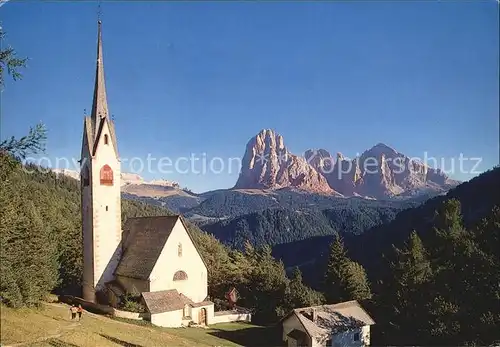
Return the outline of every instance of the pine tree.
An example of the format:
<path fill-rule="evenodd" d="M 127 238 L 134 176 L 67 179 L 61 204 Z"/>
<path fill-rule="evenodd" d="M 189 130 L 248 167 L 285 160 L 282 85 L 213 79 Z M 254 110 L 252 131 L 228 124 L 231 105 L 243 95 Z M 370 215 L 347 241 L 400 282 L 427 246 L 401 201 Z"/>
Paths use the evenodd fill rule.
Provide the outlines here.
<path fill-rule="evenodd" d="M 365 270 L 360 264 L 352 261 L 349 261 L 346 265 L 343 282 L 344 286 L 343 290 L 345 293 L 345 299 L 352 300 L 363 300 L 370 299 L 372 296 L 370 287 Z"/>
<path fill-rule="evenodd" d="M 500 339 L 498 328 L 500 321 L 500 309 L 494 303 L 499 301 L 500 287 L 500 269 L 498 256 L 498 246 L 489 243 L 498 239 L 500 220 L 495 208 L 489 216 L 475 227 L 470 229 L 463 227 L 460 202 L 453 200 L 443 203 L 437 215 L 434 242 L 435 242 L 437 271 L 434 283 L 435 300 L 429 300 L 429 305 L 431 332 L 435 341 L 458 343 L 471 342 L 482 344 L 492 343 L 496 339 Z M 471 301 L 472 296 L 477 299 Z"/>
<path fill-rule="evenodd" d="M 434 235 L 430 240 L 434 254 L 435 273 L 432 288 L 432 296 L 428 298 L 427 308 L 430 316 L 428 320 L 430 325 L 429 330 L 434 341 L 443 342 L 452 341 L 457 343 L 456 336 L 460 334 L 462 329 L 460 322 L 465 306 L 463 306 L 461 297 L 471 286 L 470 280 L 475 280 L 467 273 L 473 266 L 471 257 L 477 250 L 472 234 L 464 228 L 462 218 L 460 201 L 452 199 L 445 202 L 440 206 L 435 215 Z"/>
<path fill-rule="evenodd" d="M 17 139 L 13 137 L 3 140 L 0 144 L 0 154 L 5 155 L 20 160 L 24 159 L 30 152 L 35 154 L 44 150 L 46 137 L 46 130 L 43 124 L 41 123 L 30 129 L 28 135 Z M 6 48 L 0 49 L 0 89 L 3 89 L 5 82 L 4 75 L 5 71 L 15 80 L 22 78 L 21 68 L 25 68 L 28 58 L 19 58 L 14 48 L 7 46 Z M 11 160 L 1 162 L 0 171 L 6 169 L 8 165 L 12 170 L 12 165 L 16 163 Z M 3 40 L 6 34 L 0 26 L 0 41 Z"/>
<path fill-rule="evenodd" d="M 338 234 L 330 246 L 329 258 L 327 268 L 325 275 L 324 290 L 326 299 L 329 303 L 340 302 L 345 296 L 343 289 L 344 272 L 347 264 L 349 262 L 342 238 Z"/>
<path fill-rule="evenodd" d="M 286 291 L 285 298 L 285 304 L 287 311 L 296 308 L 313 306 L 320 305 L 324 303 L 324 298 L 322 294 L 313 290 L 307 286 L 303 283 L 302 274 L 299 268 L 295 267 L 292 272 L 292 274 Z"/>
<path fill-rule="evenodd" d="M 432 273 L 430 262 L 427 252 L 420 238 L 414 230 L 410 235 L 408 240 L 405 244 L 405 248 L 401 250 L 395 249 L 398 259 L 398 263 L 393 266 L 393 269 L 397 276 L 398 282 L 402 287 L 414 287 L 428 281 Z"/>
<path fill-rule="evenodd" d="M 57 254 L 54 241 L 50 229 L 43 220 L 39 212 L 32 201 L 27 201 L 22 198 L 30 196 L 26 186 L 19 187 L 15 190 L 5 184 L 0 194 L 0 201 L 7 201 L 6 205 L 1 203 L 0 214 L 1 225 L 0 230 L 2 253 L 2 267 L 3 273 L 0 288 L 0 295 L 6 304 L 16 307 L 23 305 L 34 306 L 58 284 L 58 271 Z"/>
<path fill-rule="evenodd" d="M 0 50 L 0 89 L 4 84 L 4 73 L 6 69 L 8 74 L 15 80 L 22 78 L 22 75 L 18 68 L 26 68 L 27 58 L 18 58 L 16 51 L 11 47 L 9 46 L 4 49 Z M 3 40 L 5 38 L 6 34 L 0 26 L 0 40 Z"/>
<path fill-rule="evenodd" d="M 403 249 L 395 249 L 396 257 L 396 261 L 392 265 L 392 269 L 394 276 L 393 287 L 388 289 L 389 296 L 394 296 L 393 302 L 392 317 L 393 324 L 397 327 L 399 335 L 405 339 L 400 343 L 413 343 L 414 339 L 425 332 L 427 328 L 425 324 L 426 308 L 428 297 L 425 284 L 431 280 L 432 273 L 430 261 L 426 250 L 418 234 L 414 231 L 410 235 Z"/>
<path fill-rule="evenodd" d="M 362 300 L 371 298 L 371 291 L 364 268 L 359 264 L 349 259 L 346 252 L 342 238 L 338 235 L 330 246 L 329 260 L 325 277 L 325 295 L 328 302 L 331 303 L 350 300 Z"/>
<path fill-rule="evenodd" d="M 283 263 L 275 259 L 272 255 L 271 248 L 267 245 L 257 250 L 248 241 L 246 244 L 245 257 L 248 268 L 241 270 L 246 272 L 244 281 L 235 285 L 242 298 L 241 305 L 255 310 L 254 316 L 257 321 L 264 322 L 276 321 L 280 317 L 286 312 L 285 300 L 285 296 L 289 281 L 287 277 Z"/>

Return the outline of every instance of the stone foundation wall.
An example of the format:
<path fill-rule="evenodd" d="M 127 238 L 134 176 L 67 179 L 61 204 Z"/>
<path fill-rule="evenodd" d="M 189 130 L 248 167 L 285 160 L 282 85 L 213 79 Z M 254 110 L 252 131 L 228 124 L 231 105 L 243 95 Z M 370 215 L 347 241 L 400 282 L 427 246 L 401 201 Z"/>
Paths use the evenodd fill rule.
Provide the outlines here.
<path fill-rule="evenodd" d="M 221 311 L 215 312 L 213 317 L 211 320 L 210 324 L 226 323 L 231 322 L 238 322 L 236 321 L 245 322 L 251 322 L 252 315 L 250 310 L 238 306 L 231 310 Z"/>
<path fill-rule="evenodd" d="M 113 316 L 121 318 L 136 320 L 141 320 L 148 319 L 150 314 L 144 313 L 131 312 L 127 311 L 119 310 L 115 308 L 113 308 Z"/>
<path fill-rule="evenodd" d="M 234 322 L 246 322 L 250 323 L 251 321 L 251 314 L 249 313 L 229 313 L 217 314 L 220 312 L 217 312 L 211 320 L 211 324 L 225 323 Z"/>

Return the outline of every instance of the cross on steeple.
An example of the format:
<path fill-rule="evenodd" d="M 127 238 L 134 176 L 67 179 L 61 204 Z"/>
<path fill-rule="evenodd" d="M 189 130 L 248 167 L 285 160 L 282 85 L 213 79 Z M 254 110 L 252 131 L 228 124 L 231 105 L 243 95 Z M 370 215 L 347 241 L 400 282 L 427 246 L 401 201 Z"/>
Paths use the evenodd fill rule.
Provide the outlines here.
<path fill-rule="evenodd" d="M 101 0 L 98 0 L 98 10 L 97 14 L 98 22 L 101 22 L 101 16 L 102 12 L 101 7 Z"/>

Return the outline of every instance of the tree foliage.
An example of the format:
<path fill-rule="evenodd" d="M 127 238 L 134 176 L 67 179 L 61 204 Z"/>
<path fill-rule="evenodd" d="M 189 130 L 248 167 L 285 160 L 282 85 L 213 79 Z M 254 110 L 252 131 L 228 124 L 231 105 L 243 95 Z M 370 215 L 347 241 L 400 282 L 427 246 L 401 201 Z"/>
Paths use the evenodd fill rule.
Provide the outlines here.
<path fill-rule="evenodd" d="M 24 136 L 19 139 L 12 137 L 0 142 L 0 154 L 7 155 L 8 160 L 3 160 L 1 168 L 3 173 L 17 163 L 11 159 L 21 160 L 25 159 L 28 154 L 41 152 L 45 149 L 46 127 L 41 123 L 30 129 L 28 135 Z M 16 51 L 11 47 L 4 48 L 0 49 L 0 89 L 2 92 L 5 82 L 4 76 L 5 70 L 15 80 L 21 79 L 22 75 L 19 69 L 26 67 L 27 58 L 18 58 Z M 0 41 L 1 43 L 6 35 L 0 26 Z"/>
<path fill-rule="evenodd" d="M 400 203 L 389 205 L 375 201 L 368 201 L 364 203 L 346 203 L 344 199 L 329 199 L 327 208 L 305 209 L 300 203 L 306 204 L 313 197 L 299 195 L 293 198 L 294 204 L 287 200 L 280 202 L 280 208 L 273 207 L 264 210 L 241 215 L 202 226 L 203 230 L 212 233 L 220 240 L 234 248 L 242 249 L 246 241 L 250 241 L 254 246 L 261 247 L 267 244 L 271 246 L 293 242 L 317 236 L 334 235 L 338 233 L 360 234 L 370 228 L 392 220 L 404 205 Z M 236 199 L 233 193 L 225 193 L 229 196 L 223 201 L 212 199 L 203 202 L 193 210 L 197 211 L 209 203 L 212 207 L 221 209 L 230 204 L 232 208 L 227 213 L 240 213 L 233 210 L 242 205 L 247 209 L 255 208 L 247 205 L 247 201 L 253 205 L 266 206 L 270 197 L 258 195 L 247 197 L 243 193 L 236 194 L 242 199 Z M 294 209 L 296 205 L 300 210 Z M 327 202 L 321 201 L 326 206 Z M 216 202 L 222 205 L 216 206 Z M 280 196 L 281 201 L 285 199 Z"/>
<path fill-rule="evenodd" d="M 0 293 L 3 302 L 12 306 L 34 305 L 52 291 L 63 294 L 81 295 L 82 257 L 82 245 L 79 182 L 69 177 L 42 170 L 35 166 L 18 164 L 7 173 L 2 171 L 3 176 L 8 176 L 8 183 L 3 181 L 0 193 L 1 206 L 0 211 L 0 233 L 2 245 L 2 278 Z M 289 280 L 282 263 L 274 259 L 268 246 L 255 249 L 249 243 L 245 251 L 232 250 L 188 221 L 187 226 L 208 268 L 209 294 L 212 298 L 223 300 L 228 289 L 235 286 L 241 295 L 238 304 L 253 309 L 257 320 L 264 322 L 274 322 L 290 309 L 299 306 L 306 306 L 323 302 L 322 295 L 310 289 L 296 276 Z M 122 199 L 122 223 L 129 217 L 163 215 L 172 215 L 170 210 L 140 202 Z M 2 160 L 16 160 L 6 155 L 1 155 Z M 2 170 L 7 166 L 1 165 Z"/>
<path fill-rule="evenodd" d="M 8 153 L 14 158 L 18 160 L 23 160 L 31 153 L 35 154 L 41 152 L 45 151 L 46 130 L 45 126 L 40 123 L 30 129 L 28 134 L 18 139 L 13 136 L 11 138 L 4 140 L 0 143 L 0 152 Z"/>
<path fill-rule="evenodd" d="M 329 259 L 325 275 L 324 291 L 328 302 L 333 303 L 351 300 L 363 300 L 371 298 L 371 292 L 366 273 L 364 269 L 360 264 L 353 261 L 348 257 L 341 237 L 337 236 L 330 246 L 330 250 Z"/>
<path fill-rule="evenodd" d="M 285 297 L 286 298 L 285 305 L 286 310 L 299 307 L 306 307 L 320 305 L 326 303 L 325 297 L 322 293 L 315 291 L 310 288 L 303 283 L 302 273 L 298 267 L 294 267 L 293 271 Z"/>
<path fill-rule="evenodd" d="M 1 264 L 0 301 L 14 307 L 37 305 L 50 291 L 79 295 L 82 281 L 82 242 L 79 183 L 73 179 L 42 170 L 34 165 L 20 163 L 29 154 L 43 152 L 46 138 L 46 128 L 40 124 L 30 130 L 27 135 L 18 139 L 12 137 L 0 143 L 0 220 Z M 266 246 L 259 250 L 248 249 L 246 253 L 231 250 L 189 222 L 188 227 L 208 267 L 210 296 L 222 298 L 229 287 L 236 287 L 244 294 L 242 302 L 253 308 L 261 321 L 273 321 L 282 315 L 291 305 L 304 303 L 306 299 L 288 299 L 285 295 L 296 295 L 289 288 L 290 282 L 286 275 L 283 264 L 272 257 L 270 248 Z M 0 86 L 4 84 L 4 70 L 16 80 L 22 76 L 19 69 L 25 67 L 26 59 L 19 59 L 12 47 L 0 51 Z M 136 201 L 122 200 L 122 223 L 129 217 L 173 214 L 168 210 Z M 321 298 L 301 283 L 293 282 L 294 286 L 314 298 Z M 5 35 L 0 31 L 1 39 Z"/>
<path fill-rule="evenodd" d="M 197 207 L 205 215 L 220 217 L 227 215 L 219 206 L 232 207 L 231 215 L 252 214 L 222 222 L 215 226 L 214 234 L 239 249 L 231 249 L 189 222 L 188 227 L 208 267 L 209 295 L 222 300 L 229 288 L 235 287 L 240 294 L 239 305 L 253 309 L 257 322 L 275 322 L 292 308 L 351 300 L 363 301 L 369 308 L 377 323 L 373 344 L 384 345 L 486 345 L 500 340 L 500 212 L 497 193 L 500 180 L 500 169 L 497 168 L 450 192 L 447 197 L 438 197 L 417 208 L 401 212 L 391 224 L 399 209 L 381 204 L 375 207 L 359 200 L 345 199 L 334 207 L 299 215 L 291 210 L 315 203 L 319 206 L 332 205 L 331 198 L 311 197 L 319 201 L 296 200 L 285 194 L 278 197 L 286 200 L 290 209 L 280 210 L 273 209 L 277 203 L 274 196 L 264 201 L 259 197 L 234 193 L 230 204 L 220 202 L 228 196 L 215 194 Z M 44 150 L 45 128 L 40 124 L 20 139 L 11 138 L 0 142 L 0 300 L 5 304 L 16 307 L 37 305 L 50 291 L 80 295 L 82 271 L 82 245 L 79 184 L 76 180 L 49 172 L 45 173 L 35 166 L 19 163 L 29 154 Z M 295 267 L 289 279 L 283 263 L 272 256 L 270 245 L 321 235 L 356 234 L 377 225 L 350 245 L 349 254 L 355 249 L 365 257 L 363 262 L 374 284 L 373 293 L 364 267 L 349 257 L 342 238 L 338 235 L 331 244 L 324 275 L 323 294 L 313 290 L 305 284 L 300 270 Z M 19 69 L 25 67 L 26 59 L 18 58 L 13 48 L 0 51 L 0 86 L 4 85 L 4 71 L 17 80 L 22 76 Z M 135 201 L 122 200 L 122 222 L 132 216 L 145 216 L 172 214 L 169 210 Z M 386 257 L 381 254 L 392 244 L 399 244 Z"/>
<path fill-rule="evenodd" d="M 391 262 L 392 277 L 380 287 L 377 309 L 387 320 L 382 322 L 385 333 L 384 340 L 394 344 L 433 344 L 452 345 L 474 344 L 485 345 L 500 339 L 500 304 L 500 260 L 498 256 L 498 240 L 500 220 L 499 208 L 494 208 L 488 216 L 469 229 L 464 226 L 460 201 L 451 199 L 443 202 L 435 212 L 430 232 L 423 239 L 415 232 L 411 233 L 403 249 L 396 249 Z M 496 246 L 491 245 L 496 241 Z"/>
<path fill-rule="evenodd" d="M 15 80 L 22 78 L 22 73 L 20 72 L 20 68 L 25 68 L 28 58 L 19 58 L 16 51 L 10 45 L 4 49 L 0 50 L 0 88 L 3 87 L 5 81 L 4 76 L 5 71 Z M 3 41 L 6 36 L 6 34 L 0 26 L 0 41 Z"/>

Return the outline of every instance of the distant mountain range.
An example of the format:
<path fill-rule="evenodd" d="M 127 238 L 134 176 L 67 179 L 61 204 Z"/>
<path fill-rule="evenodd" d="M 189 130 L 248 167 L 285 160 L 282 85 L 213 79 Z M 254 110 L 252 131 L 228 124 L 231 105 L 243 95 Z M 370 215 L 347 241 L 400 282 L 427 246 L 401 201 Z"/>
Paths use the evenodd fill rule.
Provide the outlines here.
<path fill-rule="evenodd" d="M 348 197 L 357 196 L 375 199 L 382 199 L 413 196 L 423 192 L 440 194 L 456 186 L 461 182 L 451 179 L 438 169 L 432 168 L 403 154 L 384 144 L 380 143 L 362 153 L 360 157 L 353 159 L 344 158 L 339 152 L 335 158 L 325 149 L 313 150 L 307 150 L 302 157 L 291 153 L 285 145 L 283 137 L 272 130 L 267 129 L 260 132 L 248 142 L 242 162 L 242 169 L 234 189 L 277 189 L 290 188 L 308 192 Z"/>
<path fill-rule="evenodd" d="M 414 201 L 423 201 L 430 197 L 443 194 L 460 183 L 448 177 L 438 169 L 431 168 L 424 164 L 414 160 L 381 143 L 364 152 L 359 158 L 348 159 L 338 153 L 335 158 L 325 149 L 306 151 L 302 157 L 291 153 L 285 145 L 283 137 L 272 130 L 262 130 L 248 142 L 242 161 L 242 167 L 238 180 L 232 189 L 224 189 L 197 194 L 180 187 L 179 183 L 166 180 L 147 181 L 137 174 L 122 173 L 121 178 L 122 193 L 125 198 L 142 200 L 152 204 L 164 206 L 177 213 L 182 213 L 201 223 L 211 222 L 272 208 L 292 208 L 299 209 L 310 208 L 323 209 L 332 207 L 339 198 L 358 198 L 384 200 L 398 200 L 410 198 Z M 63 174 L 79 179 L 79 173 L 71 170 L 61 170 L 55 169 L 56 173 Z"/>
<path fill-rule="evenodd" d="M 327 150 L 307 150 L 303 157 L 292 154 L 286 147 L 282 136 L 271 130 L 263 130 L 248 142 L 242 162 L 242 168 L 235 187 L 197 194 L 181 188 L 179 183 L 165 180 L 147 181 L 137 174 L 121 173 L 122 198 L 140 201 L 165 207 L 176 213 L 181 213 L 188 219 L 226 244 L 241 249 L 247 240 L 256 246 L 267 244 L 280 250 L 280 245 L 304 241 L 309 238 L 328 237 L 337 233 L 353 235 L 358 235 L 369 229 L 392 221 L 400 211 L 417 206 L 432 197 L 445 194 L 451 188 L 459 184 L 438 170 L 419 163 L 383 144 L 378 144 L 365 152 L 358 158 L 350 160 L 338 153 L 335 160 Z M 53 170 L 57 173 L 79 179 L 79 173 L 71 170 Z"/>
<path fill-rule="evenodd" d="M 122 190 L 126 191 L 131 188 L 133 192 L 134 189 L 130 187 L 136 187 L 141 186 L 147 189 L 149 187 L 155 187 L 157 190 L 153 193 L 156 195 L 162 195 L 161 191 L 165 190 L 168 191 L 172 188 L 179 189 L 179 183 L 173 181 L 163 180 L 159 180 L 145 181 L 140 175 L 131 173 L 121 173 L 121 182 Z M 56 169 L 51 170 L 57 175 L 62 174 L 73 178 L 79 180 L 80 178 L 80 174 L 77 170 L 63 169 Z M 142 190 L 140 193 L 143 194 Z"/>
<path fill-rule="evenodd" d="M 472 211 L 480 211 L 480 205 L 488 209 L 499 201 L 491 202 L 493 195 L 489 188 L 498 176 L 498 168 L 448 191 L 458 184 L 439 171 L 411 161 L 405 156 L 385 145 L 379 144 L 366 151 L 358 158 L 352 182 L 342 175 L 339 180 L 326 173 L 320 173 L 322 167 L 340 167 L 347 162 L 356 163 L 338 155 L 336 162 L 330 160 L 331 156 L 326 150 L 308 151 L 303 158 L 290 154 L 284 145 L 282 138 L 271 131 L 265 130 L 255 137 L 248 144 L 240 177 L 234 188 L 213 191 L 197 194 L 181 188 L 178 183 L 167 181 L 146 181 L 138 175 L 122 174 L 122 196 L 126 199 L 132 199 L 166 207 L 177 213 L 181 213 L 190 220 L 228 245 L 241 249 L 247 240 L 256 246 L 267 244 L 273 247 L 273 254 L 284 261 L 287 268 L 298 265 L 304 270 L 304 276 L 310 284 L 317 281 L 316 268 L 321 267 L 330 241 L 335 234 L 343 234 L 354 258 L 370 269 L 371 261 L 390 248 L 393 243 L 401 243 L 411 230 L 426 222 L 437 202 L 450 197 L 474 196 L 476 200 L 467 201 L 463 206 L 466 216 L 471 216 Z M 381 158 L 381 173 L 363 172 L 361 163 L 366 162 L 370 157 Z M 285 164 L 257 163 L 257 153 L 281 156 Z M 400 172 L 383 158 L 392 158 L 407 163 L 410 169 Z M 79 178 L 77 172 L 56 170 L 57 173 Z M 488 190 L 488 201 L 481 201 L 479 191 Z M 289 157 L 285 158 L 276 148 L 285 152 Z"/>
<path fill-rule="evenodd" d="M 121 186 L 122 196 L 127 199 L 144 201 L 154 205 L 164 206 L 177 213 L 196 206 L 204 199 L 202 197 L 187 190 L 180 188 L 179 183 L 167 180 L 158 180 L 146 181 L 139 174 L 125 173 L 121 173 Z M 78 171 L 66 169 L 54 169 L 53 171 L 58 175 L 65 175 L 80 180 L 80 175 Z"/>
<path fill-rule="evenodd" d="M 434 191 L 404 199 L 366 199 L 359 197 L 351 197 L 347 199 L 339 195 L 314 193 L 308 191 L 289 188 L 275 189 L 224 189 L 197 194 L 180 188 L 176 182 L 159 181 L 163 184 L 154 183 L 143 180 L 140 176 L 132 174 L 122 174 L 121 190 L 123 199 L 137 200 L 151 204 L 165 207 L 176 213 L 181 213 L 193 222 L 201 226 L 227 220 L 252 213 L 273 209 L 284 209 L 296 211 L 305 211 L 329 209 L 338 206 L 350 206 L 360 204 L 379 206 L 410 207 L 436 195 Z M 76 171 L 66 170 L 53 170 L 58 174 L 63 174 L 79 180 L 79 175 Z"/>

